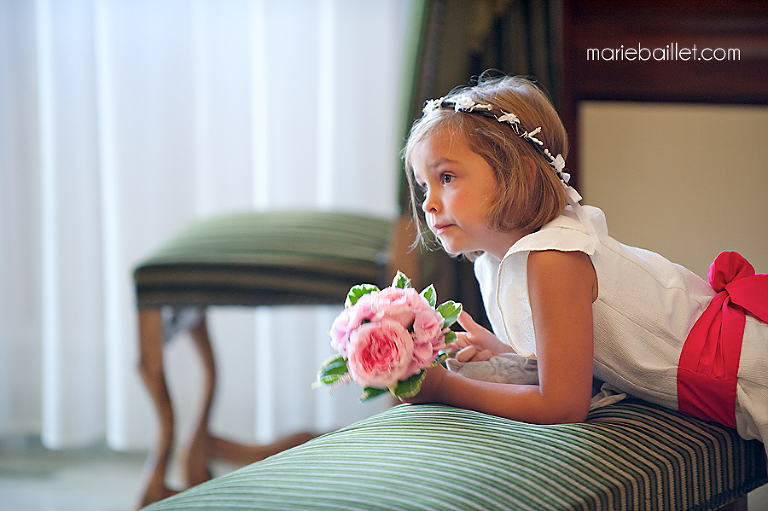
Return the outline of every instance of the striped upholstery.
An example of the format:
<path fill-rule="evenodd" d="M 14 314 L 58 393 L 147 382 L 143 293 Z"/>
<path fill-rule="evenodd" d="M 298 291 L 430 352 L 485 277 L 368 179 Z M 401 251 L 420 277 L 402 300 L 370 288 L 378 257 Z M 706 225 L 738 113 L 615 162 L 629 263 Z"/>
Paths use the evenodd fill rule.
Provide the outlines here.
<path fill-rule="evenodd" d="M 331 212 L 303 211 L 277 211 L 234 214 L 194 223 L 179 233 L 133 271 L 139 307 L 171 305 L 248 305 L 314 303 L 343 303 L 350 287 L 361 282 L 378 282 L 382 280 L 391 227 L 390 221 L 366 216 Z"/>
<path fill-rule="evenodd" d="M 465 410 L 433 405 L 402 405 L 189 490 L 147 508 L 152 511 L 189 509 L 226 510 L 466 510 L 525 509 L 540 510 L 652 510 L 715 509 L 767 481 L 764 450 L 761 443 L 742 441 L 733 430 L 703 422 L 636 400 L 629 400 L 592 412 L 586 424 L 544 426 L 524 424 Z"/>

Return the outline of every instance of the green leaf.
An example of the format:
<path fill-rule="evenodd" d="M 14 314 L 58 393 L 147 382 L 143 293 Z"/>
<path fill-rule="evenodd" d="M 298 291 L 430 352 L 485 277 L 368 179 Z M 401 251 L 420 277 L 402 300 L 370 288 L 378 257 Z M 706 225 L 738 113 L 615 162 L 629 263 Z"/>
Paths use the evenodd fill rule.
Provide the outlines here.
<path fill-rule="evenodd" d="M 351 307 L 363 296 L 370 293 L 379 291 L 378 287 L 372 284 L 360 284 L 352 287 L 349 292 L 346 299 L 345 303 L 345 307 Z"/>
<path fill-rule="evenodd" d="M 365 401 L 376 397 L 380 395 L 388 392 L 388 389 L 382 389 L 371 387 L 366 387 L 363 394 L 360 398 L 361 401 Z"/>
<path fill-rule="evenodd" d="M 410 280 L 405 274 L 398 270 L 394 278 L 392 283 L 392 287 L 401 289 L 410 288 L 411 286 Z"/>
<path fill-rule="evenodd" d="M 457 340 L 457 336 L 456 332 L 452 331 L 450 331 L 446 333 L 444 337 L 444 341 L 446 345 L 450 345 L 451 344 Z"/>
<path fill-rule="evenodd" d="M 427 301 L 431 307 L 435 307 L 437 300 L 437 294 L 433 284 L 431 284 L 420 293 Z"/>
<path fill-rule="evenodd" d="M 449 327 L 457 321 L 459 316 L 462 311 L 462 304 L 452 301 L 448 301 L 438 306 L 437 311 L 444 317 L 444 324 L 443 328 Z"/>
<path fill-rule="evenodd" d="M 325 361 L 319 370 L 317 383 L 320 384 L 331 385 L 337 382 L 341 379 L 348 373 L 347 360 L 342 355 L 338 354 Z"/>
<path fill-rule="evenodd" d="M 421 370 L 420 372 L 404 380 L 399 381 L 396 385 L 390 387 L 390 391 L 398 398 L 408 398 L 417 395 L 426 376 L 426 370 Z"/>

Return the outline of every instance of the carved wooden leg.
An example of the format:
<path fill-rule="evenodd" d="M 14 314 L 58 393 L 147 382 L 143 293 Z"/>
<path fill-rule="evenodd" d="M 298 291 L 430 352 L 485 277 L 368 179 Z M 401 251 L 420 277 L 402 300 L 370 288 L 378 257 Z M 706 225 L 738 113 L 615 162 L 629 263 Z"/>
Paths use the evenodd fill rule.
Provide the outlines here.
<path fill-rule="evenodd" d="M 172 406 L 164 374 L 163 357 L 163 330 L 160 308 L 139 309 L 139 333 L 140 351 L 139 372 L 149 392 L 155 406 L 159 421 L 159 432 L 156 445 L 147 458 L 144 469 L 144 487 L 138 507 L 142 507 L 177 493 L 166 486 L 165 478 L 173 441 L 174 422 Z"/>
<path fill-rule="evenodd" d="M 294 434 L 283 437 L 270 444 L 262 445 L 257 444 L 251 445 L 246 445 L 240 444 L 218 437 L 212 437 L 212 442 L 215 458 L 241 464 L 244 465 L 259 461 L 278 453 L 306 442 L 318 436 L 319 435 L 308 432 L 299 432 Z"/>
<path fill-rule="evenodd" d="M 215 392 L 216 375 L 215 360 L 207 327 L 204 313 L 200 322 L 189 331 L 200 356 L 204 372 L 204 384 L 202 394 L 194 420 L 194 426 L 192 439 L 184 450 L 182 466 L 185 482 L 191 486 L 199 484 L 212 478 L 208 463 L 214 459 L 230 461 L 243 465 L 257 461 L 310 440 L 318 435 L 307 432 L 293 434 L 267 445 L 244 445 L 214 436 L 210 433 L 209 426 L 210 413 Z"/>
<path fill-rule="evenodd" d="M 213 454 L 212 439 L 208 428 L 210 412 L 215 391 L 216 375 L 214 356 L 208 333 L 205 312 L 202 313 L 200 322 L 189 331 L 200 356 L 203 367 L 203 375 L 204 383 L 199 405 L 192 419 L 195 425 L 192 438 L 188 445 L 184 450 L 182 465 L 183 475 L 187 484 L 193 486 L 201 483 L 210 479 L 211 475 L 208 465 Z"/>

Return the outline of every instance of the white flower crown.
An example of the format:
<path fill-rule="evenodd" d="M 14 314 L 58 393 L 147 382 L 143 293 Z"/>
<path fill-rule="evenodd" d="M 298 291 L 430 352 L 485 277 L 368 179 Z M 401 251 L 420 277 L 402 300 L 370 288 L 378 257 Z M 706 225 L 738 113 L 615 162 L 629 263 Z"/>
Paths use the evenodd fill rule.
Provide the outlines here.
<path fill-rule="evenodd" d="M 511 127 L 515 134 L 528 142 L 546 157 L 549 164 L 566 187 L 570 179 L 570 175 L 565 170 L 565 160 L 561 154 L 553 156 L 549 149 L 544 147 L 544 143 L 535 136 L 543 129 L 539 127 L 530 132 L 525 129 L 518 117 L 514 114 L 500 110 L 500 115 L 494 114 L 494 107 L 490 104 L 477 103 L 465 94 L 449 100 L 443 98 L 428 100 L 422 110 L 425 115 L 437 109 L 452 109 L 457 112 L 476 113 L 492 118 Z"/>

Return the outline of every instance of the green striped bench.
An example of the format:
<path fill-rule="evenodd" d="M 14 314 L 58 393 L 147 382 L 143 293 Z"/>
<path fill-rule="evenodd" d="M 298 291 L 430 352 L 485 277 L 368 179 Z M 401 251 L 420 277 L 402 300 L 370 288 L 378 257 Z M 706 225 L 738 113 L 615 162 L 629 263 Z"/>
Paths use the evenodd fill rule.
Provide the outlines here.
<path fill-rule="evenodd" d="M 707 510 L 720 508 L 768 481 L 764 448 L 758 441 L 744 441 L 731 429 L 704 422 L 638 400 L 630 399 L 591 412 L 586 423 L 545 426 L 520 423 L 471 411 L 435 405 L 399 405 L 353 425 L 328 434 L 151 505 L 146 510 L 451 510 Z"/>

